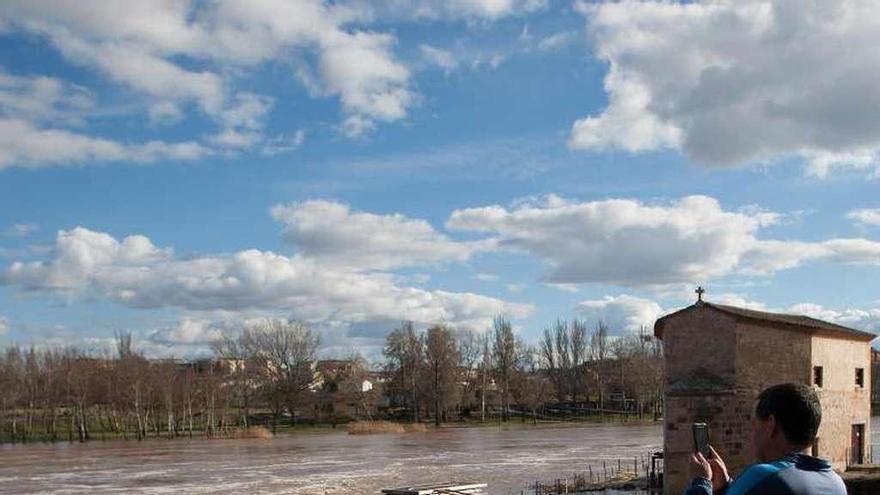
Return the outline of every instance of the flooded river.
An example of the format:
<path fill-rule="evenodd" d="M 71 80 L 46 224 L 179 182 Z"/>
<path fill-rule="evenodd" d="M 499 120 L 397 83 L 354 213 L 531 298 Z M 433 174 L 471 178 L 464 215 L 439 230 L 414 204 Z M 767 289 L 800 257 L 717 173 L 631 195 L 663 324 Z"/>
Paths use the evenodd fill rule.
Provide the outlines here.
<path fill-rule="evenodd" d="M 519 494 L 530 483 L 583 472 L 588 464 L 601 467 L 603 459 L 615 463 L 619 457 L 632 461 L 633 456 L 644 455 L 661 447 L 661 425 L 595 425 L 492 428 L 450 428 L 435 432 L 360 436 L 348 436 L 344 430 L 281 436 L 271 440 L 186 440 L 134 442 L 96 442 L 81 444 L 0 445 L 0 493 L 185 493 L 189 494 L 222 493 L 329 495 L 372 495 L 396 486 L 455 480 L 474 480 L 489 483 L 491 495 Z"/>

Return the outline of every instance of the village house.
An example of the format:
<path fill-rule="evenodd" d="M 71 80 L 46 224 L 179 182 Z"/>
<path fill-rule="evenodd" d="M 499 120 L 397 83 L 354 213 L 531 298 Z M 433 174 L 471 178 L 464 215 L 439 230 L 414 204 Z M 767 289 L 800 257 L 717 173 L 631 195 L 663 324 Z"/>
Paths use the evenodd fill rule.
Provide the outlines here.
<path fill-rule="evenodd" d="M 316 361 L 314 368 L 314 379 L 309 388 L 315 396 L 314 407 L 314 413 L 315 419 L 333 422 L 372 417 L 380 405 L 380 396 L 378 375 L 365 369 L 362 363 L 352 360 L 335 360 L 331 359 Z"/>
<path fill-rule="evenodd" d="M 733 475 L 754 461 L 751 451 L 751 427 L 756 398 L 760 391 L 771 385 L 788 382 L 809 384 L 817 390 L 823 409 L 823 420 L 812 453 L 830 461 L 838 471 L 849 465 L 865 463 L 870 435 L 870 401 L 871 341 L 875 338 L 873 334 L 804 316 L 772 313 L 711 303 L 702 301 L 702 289 L 698 289 L 699 300 L 693 305 L 658 319 L 654 327 L 655 336 L 663 341 L 666 371 L 664 415 L 665 494 L 680 494 L 688 481 L 688 458 L 693 451 L 692 422 L 707 422 L 710 426 L 710 442 L 725 460 Z"/>

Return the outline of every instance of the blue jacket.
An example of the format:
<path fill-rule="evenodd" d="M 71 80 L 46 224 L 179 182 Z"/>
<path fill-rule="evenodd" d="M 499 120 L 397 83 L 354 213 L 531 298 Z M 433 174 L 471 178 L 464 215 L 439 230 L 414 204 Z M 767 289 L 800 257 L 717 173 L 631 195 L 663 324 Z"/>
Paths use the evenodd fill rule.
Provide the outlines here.
<path fill-rule="evenodd" d="M 773 495 L 846 495 L 847 491 L 842 480 L 831 468 L 830 464 L 824 460 L 803 454 L 792 454 L 774 462 L 754 464 L 748 467 L 739 477 L 732 481 L 723 492 L 714 495 Z M 695 478 L 685 491 L 685 495 L 713 495 L 712 483 L 704 478 Z"/>

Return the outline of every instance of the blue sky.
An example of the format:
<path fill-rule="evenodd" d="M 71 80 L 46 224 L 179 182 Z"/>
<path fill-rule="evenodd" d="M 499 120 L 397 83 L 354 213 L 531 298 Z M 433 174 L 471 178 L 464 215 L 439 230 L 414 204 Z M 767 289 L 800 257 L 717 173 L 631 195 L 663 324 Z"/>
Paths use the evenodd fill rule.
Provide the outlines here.
<path fill-rule="evenodd" d="M 88 8 L 64 2 L 7 2 L 0 12 L 0 343 L 77 344 L 101 349 L 116 330 L 131 330 L 148 354 L 186 356 L 202 353 L 212 338 L 268 316 L 302 319 L 323 330 L 327 353 L 377 352 L 385 332 L 402 319 L 484 329 L 498 313 L 509 316 L 526 339 L 533 339 L 556 318 L 605 319 L 619 335 L 653 323 L 655 316 L 691 303 L 696 284 L 707 285 L 710 300 L 771 310 L 800 312 L 880 332 L 880 242 L 878 76 L 876 5 L 855 1 L 793 9 L 785 2 L 604 3 L 521 1 L 266 2 L 146 2 L 124 9 L 100 1 Z"/>

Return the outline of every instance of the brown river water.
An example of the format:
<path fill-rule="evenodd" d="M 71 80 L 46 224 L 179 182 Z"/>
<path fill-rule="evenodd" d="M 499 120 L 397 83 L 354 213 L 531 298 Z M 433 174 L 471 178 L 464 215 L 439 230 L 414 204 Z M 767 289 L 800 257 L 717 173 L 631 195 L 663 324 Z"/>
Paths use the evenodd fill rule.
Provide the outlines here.
<path fill-rule="evenodd" d="M 659 423 L 648 425 L 594 425 L 525 427 L 449 428 L 437 432 L 351 436 L 343 431 L 283 435 L 270 440 L 247 439 L 231 440 L 152 440 L 139 443 L 131 441 L 14 445 L 0 446 L 0 493 L 33 493 L 74 494 L 97 493 L 191 494 L 222 493 L 328 495 L 377 495 L 384 488 L 443 481 L 472 480 L 489 483 L 489 495 L 518 494 L 537 479 L 547 481 L 584 472 L 588 464 L 601 468 L 603 460 L 615 466 L 618 458 L 628 459 L 660 449 L 662 431 Z"/>
<path fill-rule="evenodd" d="M 139 443 L 132 441 L 14 445 L 0 445 L 0 493 L 25 494 L 41 493 L 62 494 L 111 493 L 173 494 L 223 494 L 378 495 L 383 488 L 444 481 L 471 480 L 489 483 L 489 495 L 518 494 L 537 479 L 548 481 L 583 472 L 590 463 L 596 470 L 604 461 L 611 464 L 659 449 L 662 442 L 661 425 L 609 424 L 499 428 L 449 428 L 437 432 L 357 436 L 347 435 L 344 430 L 280 436 L 270 440 L 153 440 Z M 880 417 L 872 418 L 872 443 L 880 448 Z"/>

